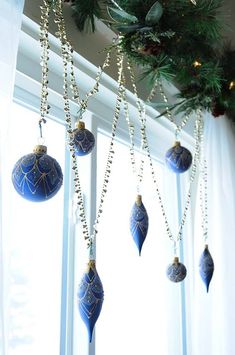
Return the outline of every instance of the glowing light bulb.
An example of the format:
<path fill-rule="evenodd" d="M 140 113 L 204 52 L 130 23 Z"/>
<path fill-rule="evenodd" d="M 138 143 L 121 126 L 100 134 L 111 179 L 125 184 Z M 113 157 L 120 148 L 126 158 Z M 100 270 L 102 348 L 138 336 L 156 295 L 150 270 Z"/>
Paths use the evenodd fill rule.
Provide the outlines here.
<path fill-rule="evenodd" d="M 231 90 L 235 88 L 235 81 L 231 81 L 229 85 L 229 90 Z"/>
<path fill-rule="evenodd" d="M 201 66 L 202 65 L 199 61 L 195 60 L 193 64 L 194 67 L 196 68 Z"/>

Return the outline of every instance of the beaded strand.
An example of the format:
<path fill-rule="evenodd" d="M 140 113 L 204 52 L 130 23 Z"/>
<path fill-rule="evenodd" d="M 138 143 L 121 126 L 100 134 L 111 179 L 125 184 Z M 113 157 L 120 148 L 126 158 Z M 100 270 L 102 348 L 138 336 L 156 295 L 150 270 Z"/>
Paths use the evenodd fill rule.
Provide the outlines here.
<path fill-rule="evenodd" d="M 127 95 L 125 85 L 126 81 L 124 71 L 123 74 L 123 94 L 122 99 L 123 101 L 125 118 L 127 123 L 129 135 L 130 143 L 130 147 L 129 149 L 130 153 L 130 157 L 132 168 L 133 174 L 136 178 L 136 181 L 137 195 L 141 194 L 141 190 L 140 187 L 143 180 L 144 168 L 144 160 L 141 156 L 140 164 L 138 172 L 137 171 L 136 165 L 136 161 L 134 145 L 134 130 L 135 132 L 134 126 L 131 122 L 130 120 L 129 107 L 127 100 Z M 142 135 L 141 144 L 141 153 L 143 150 L 143 137 Z"/>
<path fill-rule="evenodd" d="M 42 128 L 42 124 L 46 122 L 46 116 L 49 112 L 50 107 L 48 104 L 48 71 L 49 51 L 50 45 L 49 47 L 48 33 L 49 23 L 50 11 L 50 7 L 47 0 L 43 0 L 43 5 L 40 6 L 41 11 L 40 28 L 40 44 L 41 48 L 40 65 L 42 66 L 41 75 L 41 93 L 40 114 L 39 125 L 40 135 L 40 139 L 43 139 Z"/>
<path fill-rule="evenodd" d="M 59 31 L 56 35 L 60 36 L 60 33 L 63 33 L 63 42 L 67 47 L 67 62 L 70 63 L 70 79 L 71 83 L 70 87 L 72 91 L 73 98 L 78 104 L 80 108 L 79 112 L 81 117 L 86 110 L 88 105 L 89 98 L 95 95 L 99 90 L 100 83 L 101 77 L 105 69 L 110 66 L 111 52 L 111 47 L 107 52 L 106 57 L 102 66 L 99 66 L 94 85 L 89 92 L 87 92 L 84 99 L 80 99 L 79 89 L 76 80 L 74 66 L 73 54 L 74 50 L 67 36 L 65 22 L 62 11 L 61 11 L 60 21 L 58 22 L 59 26 Z M 62 10 L 62 4 L 60 9 Z"/>
<path fill-rule="evenodd" d="M 183 228 L 185 224 L 189 208 L 191 197 L 192 184 L 193 184 L 196 175 L 198 162 L 200 158 L 200 138 L 201 122 L 202 118 L 200 114 L 198 114 L 195 123 L 194 133 L 195 141 L 195 149 L 190 177 L 189 180 L 189 186 L 188 191 L 186 197 L 186 201 L 184 209 L 176 238 L 174 238 L 170 228 L 163 202 L 160 191 L 152 160 L 151 156 L 147 137 L 146 132 L 146 118 L 143 118 L 143 111 L 141 101 L 138 95 L 137 88 L 135 82 L 135 77 L 133 69 L 131 65 L 129 65 L 128 68 L 130 72 L 131 81 L 134 93 L 136 97 L 136 103 L 138 108 L 139 114 L 139 118 L 143 126 L 141 129 L 143 136 L 144 144 L 144 148 L 149 161 L 151 172 L 152 177 L 155 187 L 156 192 L 162 213 L 164 220 L 167 235 L 171 241 L 175 244 L 182 239 Z"/>
<path fill-rule="evenodd" d="M 114 115 L 113 119 L 110 144 L 107 159 L 102 188 L 99 206 L 98 205 L 97 215 L 93 226 L 92 235 L 89 231 L 86 217 L 79 172 L 77 159 L 75 153 L 73 137 L 72 123 L 70 111 L 69 98 L 68 91 L 69 87 L 68 74 L 68 63 L 71 58 L 71 48 L 68 46 L 63 17 L 61 0 L 58 0 L 55 7 L 55 21 L 58 26 L 58 35 L 61 43 L 61 47 L 64 71 L 64 95 L 63 93 L 65 115 L 67 127 L 67 133 L 69 138 L 69 143 L 72 159 L 72 168 L 74 172 L 75 193 L 77 194 L 77 202 L 79 209 L 79 216 L 81 220 L 83 234 L 90 252 L 90 259 L 94 258 L 95 239 L 98 232 L 98 226 L 100 218 L 103 212 L 103 207 L 104 201 L 107 191 L 115 151 L 114 150 L 114 143 L 117 125 L 120 113 L 123 89 L 123 68 L 124 58 L 123 54 L 118 48 L 117 55 L 118 79 L 118 89 Z"/>
<path fill-rule="evenodd" d="M 208 178 L 207 167 L 207 163 L 204 152 L 204 138 L 203 134 L 204 128 L 204 122 L 202 121 L 199 134 L 200 134 L 200 145 L 201 149 L 200 158 L 200 163 L 199 192 L 200 205 L 201 213 L 201 225 L 203 236 L 203 237 L 205 244 L 206 244 L 208 237 Z"/>
<path fill-rule="evenodd" d="M 169 107 L 169 102 L 167 97 L 165 93 L 163 88 L 162 81 L 158 80 L 160 81 L 157 81 L 159 87 L 159 91 L 162 97 L 164 102 L 167 106 L 166 107 L 166 117 L 170 122 L 174 124 L 175 128 L 175 137 L 177 141 L 179 136 L 179 135 L 182 130 L 186 125 L 188 122 L 190 117 L 188 114 L 184 114 L 184 116 L 180 123 L 180 124 L 177 125 L 176 123 L 173 115 L 172 112 Z"/>

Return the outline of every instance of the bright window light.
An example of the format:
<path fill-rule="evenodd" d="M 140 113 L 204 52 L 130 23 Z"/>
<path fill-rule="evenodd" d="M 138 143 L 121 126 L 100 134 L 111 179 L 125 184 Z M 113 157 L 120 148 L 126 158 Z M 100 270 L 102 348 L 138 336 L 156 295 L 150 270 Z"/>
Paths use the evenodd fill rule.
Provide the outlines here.
<path fill-rule="evenodd" d="M 9 282 L 10 297 L 9 338 L 9 355 L 54 355 L 59 354 L 60 340 L 60 314 L 61 292 L 62 247 L 63 227 L 63 188 L 50 200 L 40 203 L 35 203 L 25 200 L 18 195 L 14 189 L 9 174 L 8 178 L 9 199 L 8 206 L 10 206 L 9 215 L 9 236 L 10 272 L 11 278 Z M 13 166 L 20 157 L 31 152 L 37 143 L 38 131 L 38 114 L 17 104 L 14 104 L 10 123 L 9 166 Z M 65 151 L 65 133 L 63 125 L 48 119 L 44 129 L 48 154 L 56 158 L 64 171 Z"/>
<path fill-rule="evenodd" d="M 97 323 L 96 332 L 96 355 L 109 355 L 132 354 L 139 355 L 156 353 L 163 355 L 167 355 L 169 340 L 167 328 L 168 299 L 167 295 L 169 283 L 166 277 L 166 264 L 169 259 L 169 250 L 166 245 L 161 213 L 156 196 L 149 169 L 147 163 L 142 192 L 143 202 L 148 212 L 150 224 L 148 234 L 144 243 L 141 257 L 139 257 L 137 249 L 130 233 L 129 220 L 131 210 L 136 198 L 135 181 L 133 177 L 130 162 L 129 150 L 127 146 L 120 143 L 115 143 L 115 154 L 107 197 L 104 206 L 104 213 L 102 217 L 97 238 L 97 268 L 104 286 L 105 298 L 102 312 Z M 101 188 L 106 157 L 109 144 L 109 138 L 102 134 L 98 134 L 98 187 Z M 156 161 L 154 165 L 160 184 L 162 186 L 164 166 Z M 99 199 L 100 188 L 97 193 Z"/>

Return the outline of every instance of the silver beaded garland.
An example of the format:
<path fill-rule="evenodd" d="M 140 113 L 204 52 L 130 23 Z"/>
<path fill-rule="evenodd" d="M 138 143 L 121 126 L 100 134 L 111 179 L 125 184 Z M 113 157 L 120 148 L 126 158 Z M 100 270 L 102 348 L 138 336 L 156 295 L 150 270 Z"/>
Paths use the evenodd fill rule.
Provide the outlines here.
<path fill-rule="evenodd" d="M 141 155 L 139 169 L 137 169 L 137 166 L 135 152 L 134 137 L 135 129 L 133 124 L 130 120 L 129 107 L 127 100 L 127 95 L 125 85 L 126 82 L 124 72 L 123 73 L 123 92 L 122 99 L 123 101 L 125 118 L 127 123 L 129 135 L 130 145 L 129 152 L 130 150 L 130 158 L 132 167 L 133 175 L 134 175 L 136 179 L 136 183 L 137 195 L 141 194 L 141 184 L 143 180 L 144 168 L 144 159 L 143 154 Z M 140 148 L 141 153 L 143 153 L 143 140 L 143 136 L 141 136 L 141 150 Z"/>
<path fill-rule="evenodd" d="M 43 0 L 43 5 L 40 6 L 41 11 L 40 28 L 40 39 L 41 51 L 40 64 L 42 68 L 41 73 L 41 92 L 40 115 L 39 123 L 40 135 L 40 139 L 44 138 L 43 137 L 42 130 L 42 124 L 46 122 L 46 116 L 49 112 L 50 107 L 48 104 L 48 73 L 49 49 L 50 49 L 48 36 L 49 20 L 51 7 L 49 5 L 47 0 Z M 42 143 L 44 142 L 39 142 Z"/>
<path fill-rule="evenodd" d="M 181 124 L 177 124 L 175 120 L 171 110 L 170 109 L 168 99 L 164 91 L 162 82 L 163 81 L 159 80 L 157 82 L 156 80 L 156 85 L 158 85 L 160 94 L 161 94 L 163 100 L 166 105 L 166 117 L 175 127 L 175 139 L 178 140 L 179 135 L 184 127 L 185 127 L 189 120 L 189 116 L 190 117 L 188 114 L 184 114 L 184 115 L 180 123 Z M 150 99 L 151 97 L 151 93 L 149 98 Z"/>
<path fill-rule="evenodd" d="M 117 47 L 118 87 L 117 97 L 112 127 L 110 144 L 102 188 L 101 195 L 96 218 L 93 227 L 92 233 L 89 233 L 88 224 L 86 218 L 78 166 L 74 147 L 72 121 L 71 119 L 69 97 L 69 89 L 71 89 L 73 99 L 78 102 L 79 107 L 80 119 L 88 106 L 89 98 L 96 94 L 99 90 L 100 81 L 102 73 L 110 64 L 110 51 L 108 51 L 103 65 L 99 68 L 94 85 L 90 91 L 86 94 L 85 99 L 81 99 L 76 81 L 73 60 L 73 49 L 67 37 L 66 32 L 62 9 L 62 0 L 56 0 L 53 10 L 55 15 L 54 20 L 58 27 L 56 34 L 60 40 L 64 71 L 63 76 L 64 79 L 63 92 L 65 117 L 67 128 L 68 141 L 72 159 L 72 168 L 74 172 L 75 193 L 77 194 L 77 201 L 82 228 L 83 235 L 92 254 L 93 254 L 94 241 L 98 232 L 98 226 L 100 218 L 103 212 L 104 199 L 106 195 L 114 156 L 114 143 L 117 125 L 120 114 L 121 104 L 123 102 L 125 115 L 128 126 L 130 141 L 130 150 L 131 162 L 133 171 L 137 177 L 137 192 L 139 193 L 140 187 L 143 177 L 143 173 L 144 159 L 141 159 L 139 172 L 137 172 L 134 144 L 134 127 L 130 120 L 125 85 L 125 78 L 123 70 L 124 64 L 124 56 L 119 47 Z M 195 178 L 198 163 L 200 160 L 201 148 L 203 140 L 203 124 L 201 112 L 197 112 L 194 131 L 195 143 L 195 149 L 188 190 L 185 204 L 179 229 L 176 237 L 174 237 L 171 231 L 165 210 L 151 156 L 146 131 L 146 121 L 145 106 L 138 95 L 133 68 L 131 64 L 127 61 L 127 67 L 129 71 L 132 85 L 136 101 L 141 129 L 141 148 L 145 155 L 148 159 L 155 188 L 156 193 L 164 219 L 165 226 L 168 237 L 173 242 L 175 254 L 177 244 L 182 238 L 183 228 L 185 224 L 190 204 L 192 185 Z M 41 59 L 42 71 L 42 91 L 41 96 L 40 119 L 39 123 L 44 122 L 49 109 L 47 101 L 48 95 L 48 68 L 49 50 L 48 31 L 50 11 L 50 2 L 47 0 L 43 0 L 42 13 L 40 26 L 42 53 Z M 202 215 L 202 225 L 205 241 L 207 237 L 207 178 L 206 161 L 204 159 L 200 166 L 203 173 L 203 177 L 201 181 L 200 195 Z M 175 133 L 177 137 L 189 120 L 189 116 L 185 115 L 183 119 L 179 125 L 176 124 L 168 105 L 166 108 L 168 119 L 176 126 Z M 158 87 L 165 103 L 167 104 L 168 100 L 164 92 L 161 81 L 157 81 L 154 86 L 148 98 L 150 102 L 156 93 Z"/>
<path fill-rule="evenodd" d="M 204 127 L 203 120 L 201 123 L 199 135 L 200 135 L 200 166 L 199 187 L 199 197 L 200 201 L 201 217 L 201 227 L 205 244 L 207 243 L 208 235 L 208 182 L 207 163 L 206 158 L 204 152 L 204 138 L 203 133 Z"/>
<path fill-rule="evenodd" d="M 124 57 L 119 48 L 117 51 L 118 83 L 118 90 L 112 126 L 110 143 L 106 165 L 100 200 L 98 207 L 97 214 L 93 227 L 92 233 L 89 233 L 88 223 L 87 222 L 81 186 L 78 165 L 75 153 L 74 143 L 72 133 L 72 124 L 69 101 L 69 86 L 72 90 L 73 94 L 73 98 L 78 100 L 82 112 L 86 111 L 89 98 L 98 92 L 101 75 L 103 71 L 110 64 L 110 55 L 109 51 L 102 67 L 100 67 L 96 78 L 96 83 L 89 93 L 87 93 L 84 101 L 80 99 L 78 87 L 76 83 L 72 58 L 72 48 L 67 39 L 64 20 L 62 10 L 62 5 L 61 0 L 58 0 L 54 9 L 55 15 L 55 22 L 58 26 L 58 32 L 56 33 L 60 40 L 64 71 L 64 93 L 63 93 L 65 117 L 67 126 L 67 131 L 69 143 L 69 147 L 72 158 L 72 168 L 74 172 L 75 193 L 77 194 L 77 204 L 79 208 L 79 216 L 81 221 L 83 234 L 90 252 L 90 259 L 94 259 L 95 247 L 95 241 L 98 230 L 98 226 L 100 218 L 103 212 L 103 206 L 108 187 L 109 180 L 111 173 L 111 169 L 115 152 L 114 149 L 114 143 L 117 125 L 120 113 L 123 91 L 123 67 Z M 70 68 L 70 74 L 71 86 L 69 83 L 69 66 Z"/>
<path fill-rule="evenodd" d="M 130 72 L 131 81 L 134 93 L 136 97 L 136 102 L 139 113 L 139 118 L 142 127 L 141 131 L 143 138 L 143 146 L 150 164 L 151 174 L 155 187 L 156 194 L 158 199 L 164 220 L 166 232 L 169 239 L 173 242 L 174 254 L 176 254 L 177 250 L 177 246 L 178 242 L 182 239 L 183 229 L 185 224 L 188 212 L 191 199 L 192 190 L 192 186 L 196 175 L 198 163 L 200 158 L 200 144 L 201 146 L 200 138 L 202 123 L 202 117 L 201 112 L 197 112 L 195 123 L 194 133 L 195 143 L 195 149 L 190 177 L 189 180 L 189 187 L 187 192 L 185 205 L 182 216 L 177 235 L 174 237 L 171 231 L 161 195 L 157 178 L 154 168 L 151 156 L 147 137 L 146 132 L 146 121 L 144 105 L 141 101 L 138 95 L 137 88 L 135 82 L 135 77 L 133 69 L 129 63 L 128 68 Z M 179 126 L 177 126 L 177 130 L 180 132 L 187 122 L 189 118 L 187 115 L 183 120 Z M 168 118 L 174 123 L 170 110 L 169 111 Z M 168 101 L 165 95 L 162 90 L 162 94 L 164 94 L 164 102 L 168 102 Z M 149 98 L 149 99 L 155 95 L 155 92 L 151 92 Z M 156 86 L 153 90 L 157 90 Z"/>

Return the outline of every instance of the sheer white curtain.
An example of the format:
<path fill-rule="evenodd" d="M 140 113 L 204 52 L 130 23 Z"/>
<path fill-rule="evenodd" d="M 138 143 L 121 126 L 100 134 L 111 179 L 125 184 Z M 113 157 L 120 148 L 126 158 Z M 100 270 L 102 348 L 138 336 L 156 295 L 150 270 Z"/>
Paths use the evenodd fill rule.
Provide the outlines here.
<path fill-rule="evenodd" d="M 8 355 L 7 344 L 8 334 L 7 324 L 8 302 L 8 283 L 9 279 L 8 274 L 8 260 L 7 256 L 8 244 L 7 235 L 8 221 L 5 213 L 8 209 L 6 192 L 5 185 L 6 187 L 5 177 L 9 174 L 5 174 L 8 167 L 7 155 L 9 147 L 7 147 L 8 135 L 8 119 L 10 114 L 13 91 L 15 74 L 17 52 L 19 39 L 23 8 L 24 4 L 24 0 L 0 0 L 0 355 Z M 5 201 L 3 206 L 2 200 Z"/>
<path fill-rule="evenodd" d="M 208 189 L 209 237 L 208 242 L 210 251 L 214 260 L 215 266 L 215 271 L 210 286 L 209 294 L 206 293 L 205 287 L 200 278 L 198 271 L 198 263 L 200 254 L 203 250 L 204 245 L 201 235 L 199 218 L 200 216 L 198 200 L 196 218 L 197 222 L 194 244 L 195 258 L 195 274 L 192 310 L 192 342 L 189 355 L 230 355 L 235 354 L 235 339 L 234 334 L 235 314 L 234 310 L 235 294 L 235 279 L 234 274 L 235 266 L 234 262 L 235 244 L 235 139 L 234 124 L 225 117 L 215 118 L 209 114 L 205 115 L 205 132 L 204 136 L 205 144 L 205 150 L 208 166 Z"/>

